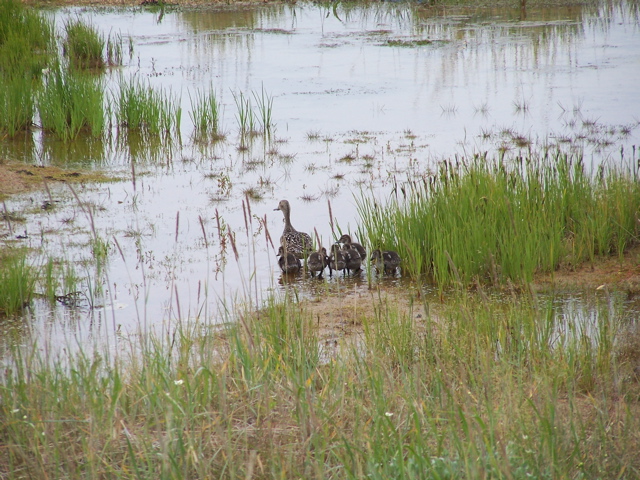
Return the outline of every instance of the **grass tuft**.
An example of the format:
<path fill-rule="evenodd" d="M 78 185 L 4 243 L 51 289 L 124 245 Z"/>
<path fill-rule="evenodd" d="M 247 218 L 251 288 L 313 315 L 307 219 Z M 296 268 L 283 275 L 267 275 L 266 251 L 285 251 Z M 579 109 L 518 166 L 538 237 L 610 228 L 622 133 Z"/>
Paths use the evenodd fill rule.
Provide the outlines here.
<path fill-rule="evenodd" d="M 476 280 L 499 284 L 508 282 L 529 283 L 536 272 L 553 272 L 561 263 L 575 265 L 602 255 L 621 255 L 640 238 L 640 225 L 636 220 L 640 203 L 640 187 L 630 172 L 610 167 L 589 173 L 581 157 L 550 152 L 546 155 L 491 162 L 482 156 L 443 162 L 436 174 L 395 186 L 394 196 L 384 206 L 374 199 L 362 198 L 357 203 L 363 226 L 373 247 L 398 251 L 403 259 L 403 271 L 416 278 L 428 277 L 441 286 L 470 283 Z"/>

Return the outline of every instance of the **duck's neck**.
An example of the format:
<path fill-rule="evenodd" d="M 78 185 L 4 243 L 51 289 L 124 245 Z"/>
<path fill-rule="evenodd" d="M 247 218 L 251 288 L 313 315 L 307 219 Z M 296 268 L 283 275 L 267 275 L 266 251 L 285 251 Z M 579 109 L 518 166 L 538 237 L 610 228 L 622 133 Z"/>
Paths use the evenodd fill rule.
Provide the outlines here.
<path fill-rule="evenodd" d="M 290 212 L 288 209 L 283 211 L 285 223 L 284 232 L 296 231 L 291 224 L 290 217 Z"/>

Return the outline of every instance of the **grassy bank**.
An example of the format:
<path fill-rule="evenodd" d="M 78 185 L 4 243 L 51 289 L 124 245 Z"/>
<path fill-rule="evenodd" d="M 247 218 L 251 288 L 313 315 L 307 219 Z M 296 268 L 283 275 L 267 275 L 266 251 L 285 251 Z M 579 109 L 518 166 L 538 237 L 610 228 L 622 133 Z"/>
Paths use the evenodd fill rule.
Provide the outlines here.
<path fill-rule="evenodd" d="M 529 283 L 538 272 L 552 272 L 560 265 L 576 265 L 593 260 L 597 256 L 622 255 L 629 246 L 637 244 L 640 237 L 640 186 L 634 164 L 621 167 L 604 166 L 593 172 L 580 156 L 554 152 L 544 152 L 510 160 L 493 160 L 478 156 L 443 162 L 435 174 L 396 185 L 393 195 L 385 202 L 365 195 L 358 201 L 363 227 L 373 247 L 398 250 L 403 258 L 403 271 L 416 278 L 424 278 L 443 286 L 455 284 L 468 284 L 475 281 L 499 284 L 507 282 Z"/>
<path fill-rule="evenodd" d="M 579 311 L 556 317 L 549 302 L 526 298 L 487 303 L 478 298 L 460 297 L 435 312 L 417 304 L 414 311 L 403 313 L 373 295 L 376 315 L 361 319 L 362 334 L 356 341 L 344 344 L 337 357 L 325 358 L 311 313 L 289 300 L 274 302 L 258 316 L 244 316 L 242 321 L 218 330 L 208 325 L 179 322 L 165 339 L 149 337 L 142 344 L 142 353 L 116 359 L 89 350 L 69 359 L 44 358 L 42 350 L 19 347 L 13 352 L 17 363 L 4 371 L 0 389 L 0 476 L 11 478 L 426 478 L 637 478 L 639 474 L 640 422 L 638 381 L 631 368 L 639 361 L 636 348 L 640 333 L 620 316 L 617 303 L 605 295 L 595 299 L 595 316 Z"/>

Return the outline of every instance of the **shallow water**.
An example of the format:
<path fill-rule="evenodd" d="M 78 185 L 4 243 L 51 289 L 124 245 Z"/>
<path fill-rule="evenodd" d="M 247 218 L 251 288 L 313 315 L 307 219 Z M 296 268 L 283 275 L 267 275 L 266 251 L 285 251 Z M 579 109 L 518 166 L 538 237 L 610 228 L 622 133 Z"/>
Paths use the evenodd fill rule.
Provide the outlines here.
<path fill-rule="evenodd" d="M 362 239 L 354 197 L 361 191 L 386 199 L 394 183 L 430 171 L 441 159 L 478 152 L 523 151 L 554 145 L 581 152 L 592 164 L 634 165 L 640 118 L 637 82 L 640 72 L 640 33 L 637 3 L 616 2 L 608 5 L 518 9 L 464 8 L 431 8 L 394 3 L 359 6 L 305 4 L 232 8 L 222 10 L 62 9 L 51 11 L 59 27 L 68 16 L 88 18 L 106 34 L 117 31 L 133 41 L 134 53 L 125 66 L 105 73 L 108 89 L 114 89 L 120 76 L 135 75 L 180 96 L 183 110 L 180 136 L 171 143 L 112 139 L 99 142 L 82 139 L 67 146 L 36 131 L 27 139 L 0 142 L 1 155 L 30 163 L 104 169 L 122 177 L 122 182 L 74 188 L 49 184 L 50 191 L 12 197 L 5 208 L 26 215 L 26 223 L 0 227 L 6 241 L 39 248 L 33 263 L 43 264 L 48 257 L 71 263 L 80 279 L 79 290 L 87 293 L 76 307 L 51 307 L 39 299 L 25 319 L 10 323 L 5 337 L 20 342 L 27 330 L 45 345 L 72 347 L 92 341 L 114 344 L 117 338 L 148 328 L 163 329 L 171 322 L 198 316 L 209 322 L 229 321 L 228 308 L 238 301 L 259 305 L 270 292 L 293 288 L 301 295 L 323 295 L 316 281 L 302 276 L 283 280 L 274 254 L 282 227 L 282 213 L 273 210 L 283 197 L 292 202 L 292 222 L 297 229 L 312 233 L 315 227 L 326 246 L 346 230 Z M 191 139 L 190 93 L 213 87 L 223 107 L 224 141 L 204 145 Z M 240 139 L 234 95 L 263 92 L 273 97 L 273 133 L 268 137 L 258 136 L 247 142 Z M 354 279 L 337 276 L 326 281 L 360 289 L 368 288 L 367 272 Z M 108 261 L 99 269 L 93 259 L 92 239 L 108 245 Z M 53 199 L 54 209 L 44 210 L 39 206 Z M 28 239 L 14 238 L 25 229 Z M 234 236 L 237 260 L 230 236 Z"/>

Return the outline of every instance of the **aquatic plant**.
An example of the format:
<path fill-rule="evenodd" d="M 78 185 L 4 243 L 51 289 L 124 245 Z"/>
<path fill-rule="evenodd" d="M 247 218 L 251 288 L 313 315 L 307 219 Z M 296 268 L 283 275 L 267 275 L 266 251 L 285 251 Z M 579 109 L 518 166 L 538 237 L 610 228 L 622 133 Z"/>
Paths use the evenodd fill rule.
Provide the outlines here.
<path fill-rule="evenodd" d="M 0 134 L 4 133 L 10 138 L 15 137 L 18 133 L 26 130 L 32 125 L 34 112 L 33 84 L 32 79 L 25 75 L 21 76 L 15 75 L 11 77 L 0 75 L 0 109 L 3 113 L 0 116 Z"/>
<path fill-rule="evenodd" d="M 232 93 L 237 109 L 236 118 L 238 125 L 240 135 L 243 137 L 256 131 L 256 117 L 250 97 L 245 96 L 242 91 L 238 93 Z"/>
<path fill-rule="evenodd" d="M 33 296 L 34 286 L 37 279 L 37 272 L 28 264 L 27 257 L 27 252 L 22 250 L 16 251 L 5 250 L 0 253 L 0 315 L 13 315 L 22 311 L 31 301 Z"/>
<path fill-rule="evenodd" d="M 0 77 L 12 78 L 16 76 L 20 78 L 27 76 L 29 78 L 38 77 L 43 69 L 47 67 L 54 56 L 54 33 L 53 22 L 40 15 L 38 11 L 27 7 L 17 0 L 0 0 Z"/>
<path fill-rule="evenodd" d="M 440 285 L 467 284 L 476 278 L 494 283 L 511 282 L 530 282 L 537 271 L 553 272 L 561 262 L 575 265 L 599 255 L 622 255 L 628 246 L 638 241 L 637 207 L 640 203 L 640 186 L 634 181 L 633 172 L 604 166 L 598 173 L 588 171 L 581 157 L 549 152 L 545 155 L 495 161 L 479 156 L 443 162 L 436 174 L 396 184 L 393 195 L 385 205 L 363 194 L 358 200 L 358 209 L 371 244 L 383 248 L 397 249 L 405 260 L 402 270 L 416 278 L 427 275 Z"/>
<path fill-rule="evenodd" d="M 121 33 L 110 33 L 107 38 L 106 43 L 106 63 L 110 66 L 118 66 L 123 65 L 124 59 L 124 40 Z M 128 49 L 129 59 L 133 56 L 134 47 L 133 46 L 133 40 L 131 36 L 129 36 L 128 43 Z"/>
<path fill-rule="evenodd" d="M 193 98 L 190 94 L 191 109 L 189 113 L 192 122 L 194 126 L 194 135 L 197 139 L 216 138 L 220 135 L 219 130 L 219 124 L 220 120 L 219 115 L 220 107 L 214 90 L 211 86 L 208 92 L 198 89 L 197 88 Z"/>
<path fill-rule="evenodd" d="M 104 90 L 102 80 L 78 71 L 71 71 L 58 66 L 49 71 L 44 80 L 44 87 L 39 93 L 37 99 L 37 106 L 43 130 L 54 134 L 65 141 L 75 139 L 82 130 L 95 137 L 102 136 L 105 125 L 104 98 Z"/>
<path fill-rule="evenodd" d="M 182 111 L 180 105 L 179 98 L 161 88 L 156 90 L 150 84 L 144 84 L 138 77 L 132 77 L 127 80 L 121 79 L 116 99 L 115 115 L 118 129 L 131 130 L 136 130 L 148 135 L 162 135 L 166 137 L 178 132 L 180 124 Z"/>
<path fill-rule="evenodd" d="M 257 117 L 261 125 L 262 132 L 266 135 L 270 135 L 274 126 L 272 118 L 273 102 L 273 96 L 272 96 L 265 92 L 263 85 L 259 93 L 254 91 L 253 95 L 257 105 L 258 113 Z"/>
<path fill-rule="evenodd" d="M 63 52 L 72 67 L 83 69 L 97 69 L 102 68 L 106 65 L 102 54 L 105 49 L 106 42 L 104 38 L 91 23 L 86 23 L 79 18 L 65 21 L 64 26 L 65 38 L 63 41 Z"/>

